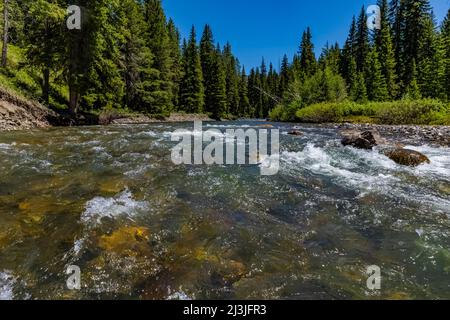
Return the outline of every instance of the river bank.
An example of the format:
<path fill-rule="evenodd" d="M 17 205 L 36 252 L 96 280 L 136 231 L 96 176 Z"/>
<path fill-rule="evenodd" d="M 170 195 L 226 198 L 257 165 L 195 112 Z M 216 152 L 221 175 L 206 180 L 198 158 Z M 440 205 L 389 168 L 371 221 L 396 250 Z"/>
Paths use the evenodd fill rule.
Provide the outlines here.
<path fill-rule="evenodd" d="M 422 144 L 428 144 L 449 147 L 450 145 L 450 126 L 430 126 L 408 125 L 389 125 L 345 123 L 343 124 L 318 124 L 317 128 L 330 128 L 342 130 L 372 131 L 376 131 L 383 137 L 389 140 L 402 142 L 404 144 L 411 144 L 415 145 Z"/>

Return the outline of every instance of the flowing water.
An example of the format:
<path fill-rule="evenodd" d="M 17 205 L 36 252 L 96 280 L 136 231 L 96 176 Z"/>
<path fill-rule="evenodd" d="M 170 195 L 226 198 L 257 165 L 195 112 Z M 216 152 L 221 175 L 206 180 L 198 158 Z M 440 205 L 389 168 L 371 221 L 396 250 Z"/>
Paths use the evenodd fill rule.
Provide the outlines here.
<path fill-rule="evenodd" d="M 99 127 L 59 128 L 0 134 L 0 299 L 90 299 L 105 298 L 128 299 L 382 299 L 450 298 L 450 149 L 424 145 L 408 146 L 426 154 L 433 163 L 415 168 L 401 167 L 376 151 L 364 151 L 340 146 L 338 130 L 303 126 L 304 137 L 296 137 L 285 134 L 292 126 L 273 124 L 281 130 L 281 170 L 276 176 L 261 176 L 258 166 L 176 166 L 172 163 L 170 134 L 176 129 L 192 130 L 192 123 Z M 367 289 L 367 267 L 378 265 L 382 272 L 382 288 L 378 292 Z M 68 291 L 66 269 L 71 265 L 80 266 L 82 290 Z M 207 127 L 220 129 L 259 126 L 259 122 L 232 122 L 219 124 L 209 123 Z"/>

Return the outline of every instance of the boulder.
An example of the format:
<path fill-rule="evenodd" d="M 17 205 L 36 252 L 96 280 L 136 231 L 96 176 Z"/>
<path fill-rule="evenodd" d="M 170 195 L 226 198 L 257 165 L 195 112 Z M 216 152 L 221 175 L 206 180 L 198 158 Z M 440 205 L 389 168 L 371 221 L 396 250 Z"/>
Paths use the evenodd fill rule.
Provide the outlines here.
<path fill-rule="evenodd" d="M 303 134 L 303 133 L 297 130 L 293 130 L 288 132 L 289 135 L 298 136 L 302 136 Z"/>
<path fill-rule="evenodd" d="M 383 144 L 385 144 L 385 140 L 381 138 L 381 137 L 377 132 L 373 131 L 366 131 L 362 132 L 354 130 L 345 131 L 340 134 L 344 137 L 341 142 L 345 146 L 351 146 L 360 149 L 372 150 L 376 146 Z"/>
<path fill-rule="evenodd" d="M 431 163 L 428 157 L 419 152 L 413 150 L 398 148 L 393 149 L 387 149 L 383 151 L 385 155 L 398 164 L 406 166 L 416 167 L 424 163 Z"/>

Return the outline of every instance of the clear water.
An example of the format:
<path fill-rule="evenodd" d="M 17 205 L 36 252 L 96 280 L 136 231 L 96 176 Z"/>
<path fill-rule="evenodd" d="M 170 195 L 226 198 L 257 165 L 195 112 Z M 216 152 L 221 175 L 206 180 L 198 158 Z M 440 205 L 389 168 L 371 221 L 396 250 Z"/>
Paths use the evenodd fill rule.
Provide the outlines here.
<path fill-rule="evenodd" d="M 408 146 L 428 155 L 433 163 L 416 168 L 400 167 L 376 151 L 365 151 L 341 147 L 337 130 L 304 126 L 302 138 L 285 134 L 292 127 L 284 124 L 273 124 L 281 129 L 281 168 L 278 176 L 262 177 L 258 166 L 173 166 L 170 157 L 171 146 L 170 133 L 177 129 L 192 130 L 192 123 L 99 127 L 62 128 L 0 134 L 0 299 L 281 299 L 450 299 L 450 149 L 424 145 Z M 369 265 L 379 265 L 382 271 L 382 289 L 376 292 L 368 291 L 366 270 Z M 82 290 L 67 290 L 65 269 L 70 265 L 80 266 Z M 232 122 L 207 125 L 221 129 L 259 126 L 259 122 Z"/>

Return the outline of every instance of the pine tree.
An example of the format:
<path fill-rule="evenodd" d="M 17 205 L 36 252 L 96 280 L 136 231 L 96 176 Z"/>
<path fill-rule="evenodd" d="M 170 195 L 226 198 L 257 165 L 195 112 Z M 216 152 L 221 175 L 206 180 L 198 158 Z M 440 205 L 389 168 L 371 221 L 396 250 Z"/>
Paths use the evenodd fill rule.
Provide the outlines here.
<path fill-rule="evenodd" d="M 357 76 L 355 87 L 353 93 L 353 100 L 357 102 L 362 103 L 366 102 L 368 99 L 366 85 L 366 83 L 363 72 L 359 72 Z"/>
<path fill-rule="evenodd" d="M 145 102 L 146 88 L 144 79 L 149 77 L 157 71 L 151 68 L 153 57 L 149 49 L 145 45 L 145 41 L 144 36 L 145 26 L 143 14 L 141 6 L 134 0 L 121 0 L 119 15 L 121 15 L 121 32 L 123 36 L 123 44 L 121 50 L 121 64 L 123 67 L 123 75 L 125 83 L 124 105 L 132 110 L 139 111 Z"/>
<path fill-rule="evenodd" d="M 173 110 L 173 83 L 171 77 L 171 64 L 169 35 L 167 31 L 166 18 L 161 4 L 161 0 L 145 0 L 145 20 L 147 24 L 146 41 L 146 45 L 150 50 L 154 58 L 152 68 L 158 71 L 147 81 L 152 82 L 151 90 L 148 94 L 149 99 L 146 108 L 149 113 L 160 114 L 166 114 Z"/>
<path fill-rule="evenodd" d="M 381 65 L 382 76 L 384 77 L 389 98 L 394 100 L 398 95 L 398 89 L 396 69 L 395 52 L 392 40 L 392 34 L 389 19 L 389 9 L 387 0 L 379 0 L 379 6 L 381 10 L 381 26 L 380 30 L 376 31 L 375 40 L 376 47 Z"/>
<path fill-rule="evenodd" d="M 388 97 L 388 93 L 385 79 L 382 73 L 382 66 L 379 60 L 378 54 L 375 46 L 369 53 L 366 64 L 366 86 L 368 99 L 372 101 L 385 101 Z"/>
<path fill-rule="evenodd" d="M 323 49 L 319 60 L 319 64 L 322 70 L 324 70 L 327 68 L 331 70 L 334 74 L 338 74 L 340 70 L 341 60 L 341 51 L 338 43 L 335 44 L 330 47 L 328 43 L 327 43 L 325 47 Z"/>
<path fill-rule="evenodd" d="M 312 35 L 309 26 L 303 34 L 301 43 L 300 48 L 300 71 L 306 78 L 314 74 L 316 70 L 316 65 L 317 63 L 314 51 L 314 46 L 312 42 Z"/>
<path fill-rule="evenodd" d="M 180 107 L 182 111 L 193 113 L 199 113 L 203 112 L 204 104 L 204 94 L 203 79 L 199 52 L 196 41 L 196 34 L 194 25 L 191 30 L 190 38 L 188 43 L 184 45 L 183 56 L 183 67 L 184 71 L 180 86 Z"/>
<path fill-rule="evenodd" d="M 248 80 L 244 66 L 241 73 L 241 77 L 239 85 L 239 109 L 237 115 L 241 117 L 246 117 L 250 116 L 251 113 L 250 108 L 250 103 L 248 95 Z"/>
<path fill-rule="evenodd" d="M 278 92 L 278 97 L 282 97 L 287 89 L 290 81 L 290 71 L 289 60 L 286 54 L 283 57 L 280 69 L 279 81 Z"/>
<path fill-rule="evenodd" d="M 350 28 L 349 33 L 347 38 L 343 49 L 341 62 L 340 67 L 341 73 L 346 81 L 349 88 L 353 82 L 354 78 L 351 78 L 351 76 L 355 76 L 349 68 L 353 59 L 354 64 L 356 61 L 356 19 L 354 15 L 352 21 Z"/>
<path fill-rule="evenodd" d="M 211 113 L 213 118 L 219 120 L 227 116 L 227 106 L 226 83 L 226 78 L 225 67 L 223 61 L 222 55 L 219 44 L 213 52 L 210 78 L 211 81 L 209 89 L 210 98 L 210 106 Z"/>
<path fill-rule="evenodd" d="M 202 70 L 204 83 L 205 93 L 205 103 L 206 111 L 211 113 L 214 112 L 213 89 L 213 79 L 214 59 L 215 55 L 214 40 L 213 36 L 212 31 L 209 25 L 205 25 L 200 44 L 200 54 Z"/>
<path fill-rule="evenodd" d="M 355 58 L 358 72 L 364 72 L 365 68 L 365 64 L 367 60 L 367 56 L 370 50 L 369 39 L 369 31 L 367 25 L 367 20 L 368 18 L 366 12 L 365 7 L 363 6 L 357 22 L 357 26 L 355 40 Z"/>
<path fill-rule="evenodd" d="M 238 62 L 232 53 L 231 44 L 227 43 L 223 51 L 223 58 L 225 67 L 226 75 L 226 83 L 227 105 L 227 109 L 228 113 L 233 114 L 237 114 L 239 106 L 239 91 L 238 84 L 239 86 L 238 65 L 237 67 Z"/>
<path fill-rule="evenodd" d="M 411 74 L 411 78 L 405 89 L 405 93 L 404 96 L 405 98 L 413 100 L 420 99 L 421 97 L 420 89 L 417 80 L 417 72 L 416 63 L 414 59 L 413 59 L 412 63 Z"/>
<path fill-rule="evenodd" d="M 350 58 L 348 69 L 348 80 L 346 81 L 347 85 L 347 89 L 352 100 L 356 100 L 358 95 L 358 75 L 356 63 L 355 58 L 351 57 Z"/>
<path fill-rule="evenodd" d="M 427 17 L 424 22 L 421 37 L 419 40 L 419 45 L 417 67 L 420 71 L 418 74 L 417 80 L 422 96 L 430 98 L 443 98 L 443 92 L 442 83 L 445 76 L 444 51 L 440 44 L 439 36 L 436 31 L 434 22 L 431 17 Z"/>
<path fill-rule="evenodd" d="M 96 1 L 80 0 L 79 5 L 89 13 L 89 18 L 83 24 L 81 30 L 72 30 L 66 33 L 67 39 L 68 58 L 66 59 L 67 67 L 67 79 L 69 87 L 69 109 L 72 113 L 76 113 L 80 104 L 86 109 L 97 110 L 104 108 L 119 108 L 122 103 L 124 83 L 119 65 L 120 57 L 120 47 L 123 42 L 123 37 L 118 30 L 120 23 L 119 18 L 116 14 L 120 2 L 116 0 L 111 1 L 101 0 Z"/>
<path fill-rule="evenodd" d="M 441 45 L 443 49 L 444 60 L 443 61 L 445 70 L 445 74 L 443 78 L 443 85 L 442 85 L 444 92 L 445 97 L 446 96 L 447 100 L 450 100 L 450 10 L 449 8 L 447 15 L 444 20 L 442 24 L 441 31 Z"/>
<path fill-rule="evenodd" d="M 169 54 L 171 62 L 171 71 L 170 71 L 172 86 L 172 104 L 176 107 L 180 105 L 178 100 L 179 96 L 179 84 L 181 80 L 182 74 L 181 54 L 180 47 L 180 34 L 172 18 L 168 20 L 167 29 L 169 41 Z"/>
<path fill-rule="evenodd" d="M 420 43 L 425 37 L 424 33 L 426 29 L 426 25 L 431 17 L 431 8 L 428 0 L 404 0 L 400 2 L 400 11 L 404 20 L 400 44 L 402 48 L 400 50 L 402 56 L 399 58 L 403 65 L 403 74 L 401 79 L 403 83 L 410 84 L 413 79 L 413 61 L 418 64 L 420 59 L 419 56 L 419 51 L 421 47 Z"/>

